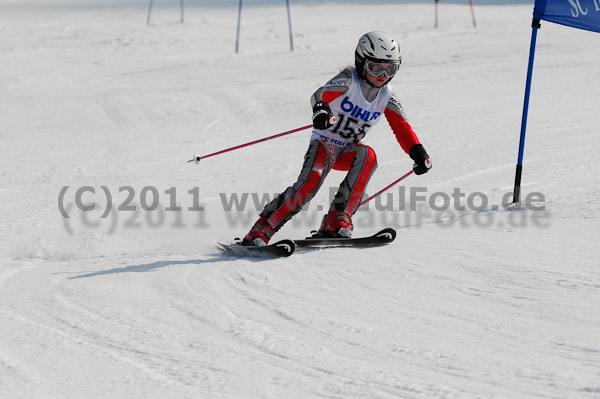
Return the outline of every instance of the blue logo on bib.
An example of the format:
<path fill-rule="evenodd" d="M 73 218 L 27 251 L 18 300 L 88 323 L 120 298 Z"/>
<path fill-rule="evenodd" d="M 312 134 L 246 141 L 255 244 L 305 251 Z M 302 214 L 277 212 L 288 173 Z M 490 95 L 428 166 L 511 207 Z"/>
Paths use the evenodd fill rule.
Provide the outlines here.
<path fill-rule="evenodd" d="M 345 112 L 350 114 L 353 118 L 359 118 L 367 122 L 372 121 L 378 118 L 382 114 L 379 112 L 375 112 L 371 113 L 370 111 L 364 109 L 357 105 L 355 105 L 350 101 L 347 95 L 342 101 L 341 105 L 341 109 Z"/>

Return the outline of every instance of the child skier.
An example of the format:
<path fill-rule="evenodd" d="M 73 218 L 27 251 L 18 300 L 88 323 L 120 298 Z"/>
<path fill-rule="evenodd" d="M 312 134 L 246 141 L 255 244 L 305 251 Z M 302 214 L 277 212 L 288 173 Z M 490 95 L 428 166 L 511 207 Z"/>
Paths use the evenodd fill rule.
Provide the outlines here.
<path fill-rule="evenodd" d="M 355 68 L 345 69 L 315 92 L 311 99 L 314 127 L 302 169 L 297 181 L 266 206 L 257 221 L 242 241 L 243 246 L 266 246 L 272 236 L 316 194 L 331 169 L 348 171 L 315 237 L 351 237 L 353 226 L 351 218 L 357 209 L 368 182 L 377 166 L 375 153 L 371 147 L 359 143 L 384 114 L 401 146 L 414 162 L 413 168 L 417 176 L 428 172 L 432 165 L 428 155 L 407 121 L 403 110 L 389 82 L 398 70 L 401 63 L 401 57 L 398 42 L 387 33 L 374 31 L 363 35 L 359 40 L 355 53 Z"/>

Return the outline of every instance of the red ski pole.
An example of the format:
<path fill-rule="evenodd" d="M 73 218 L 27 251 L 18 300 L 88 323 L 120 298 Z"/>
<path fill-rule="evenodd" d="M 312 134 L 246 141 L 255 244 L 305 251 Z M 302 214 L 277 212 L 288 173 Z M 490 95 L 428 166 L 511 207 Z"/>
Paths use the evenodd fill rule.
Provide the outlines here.
<path fill-rule="evenodd" d="M 359 207 L 380 195 L 389 189 L 409 176 L 413 173 L 414 173 L 414 170 L 412 170 L 407 173 L 381 190 L 372 196 L 365 200 L 359 204 Z"/>
<path fill-rule="evenodd" d="M 475 16 L 473 4 L 472 0 L 469 0 L 471 11 L 472 16 L 473 24 L 476 29 L 477 26 Z"/>
<path fill-rule="evenodd" d="M 238 149 L 246 147 L 266 141 L 287 135 L 300 131 L 314 127 L 312 124 L 306 126 L 291 130 L 250 142 L 216 152 L 208 155 L 200 156 L 197 154 L 194 155 L 194 158 L 186 162 L 194 162 L 197 164 L 201 161 L 199 160 L 206 158 L 218 155 Z"/>

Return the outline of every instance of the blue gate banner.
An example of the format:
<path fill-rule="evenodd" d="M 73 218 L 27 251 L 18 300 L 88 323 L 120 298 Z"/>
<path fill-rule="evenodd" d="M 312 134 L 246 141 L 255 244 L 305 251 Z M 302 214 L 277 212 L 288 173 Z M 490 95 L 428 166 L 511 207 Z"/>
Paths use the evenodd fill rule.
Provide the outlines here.
<path fill-rule="evenodd" d="M 534 10 L 534 19 L 542 19 L 551 22 L 581 29 L 598 32 L 600 33 L 600 0 L 536 0 Z"/>

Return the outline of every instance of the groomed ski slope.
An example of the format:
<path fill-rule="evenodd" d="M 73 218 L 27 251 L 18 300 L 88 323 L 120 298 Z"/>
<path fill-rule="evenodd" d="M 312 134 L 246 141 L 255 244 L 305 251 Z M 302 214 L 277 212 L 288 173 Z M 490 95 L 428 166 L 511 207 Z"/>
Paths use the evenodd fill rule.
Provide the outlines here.
<path fill-rule="evenodd" d="M 600 204 L 599 35 L 543 22 L 538 38 L 523 176 L 523 198 L 535 192 L 538 209 L 503 207 L 502 198 L 513 191 L 533 3 L 475 4 L 478 29 L 473 28 L 467 3 L 440 2 L 440 28 L 433 29 L 433 2 L 292 2 L 294 51 L 290 53 L 285 3 L 272 1 L 244 5 L 239 55 L 234 54 L 237 1 L 186 4 L 185 23 L 180 25 L 178 3 L 154 5 L 151 26 L 146 26 L 147 2 L 23 2 L 0 0 L 0 238 L 0 398 L 300 398 L 430 398 L 591 399 L 600 397 Z M 389 192 L 392 198 L 355 215 L 355 235 L 369 234 L 389 225 L 398 229 L 398 238 L 388 247 L 302 251 L 286 259 L 235 259 L 222 255 L 215 244 L 242 236 L 256 219 L 262 198 L 281 191 L 297 177 L 310 133 L 306 131 L 195 163 L 186 163 L 196 152 L 201 155 L 310 124 L 310 94 L 352 60 L 358 37 L 372 29 L 396 35 L 405 61 L 393 82 L 410 121 L 431 156 L 434 169 L 425 176 L 411 176 Z M 372 130 L 365 141 L 377 151 L 379 167 L 368 189 L 372 194 L 410 170 L 413 162 L 402 152 L 385 121 Z M 334 171 L 308 209 L 278 232 L 277 238 L 300 238 L 316 227 L 343 174 Z M 81 187 L 81 205 L 97 204 L 95 210 L 81 211 L 74 202 Z M 151 212 L 155 195 L 161 206 Z M 410 201 L 411 189 L 422 200 Z"/>

